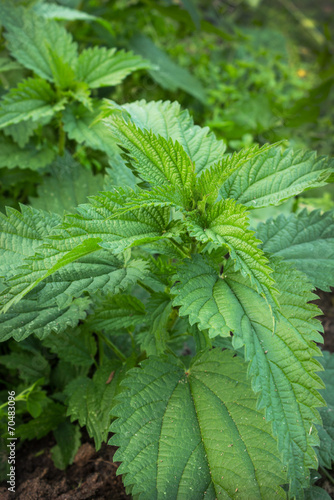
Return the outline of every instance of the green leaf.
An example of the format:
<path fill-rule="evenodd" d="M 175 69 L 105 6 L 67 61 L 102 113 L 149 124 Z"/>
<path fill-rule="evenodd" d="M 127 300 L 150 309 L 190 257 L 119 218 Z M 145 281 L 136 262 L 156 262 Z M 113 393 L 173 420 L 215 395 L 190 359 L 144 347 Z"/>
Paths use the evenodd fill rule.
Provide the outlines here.
<path fill-rule="evenodd" d="M 30 384 L 34 383 L 37 380 L 43 378 L 48 381 L 50 374 L 50 366 L 48 361 L 43 357 L 41 353 L 37 352 L 33 353 L 26 351 L 17 352 L 13 351 L 9 354 L 0 356 L 0 363 L 9 370 L 18 370 L 19 376 L 25 383 Z"/>
<path fill-rule="evenodd" d="M 147 356 L 158 355 L 165 351 L 169 338 L 167 330 L 167 326 L 172 308 L 172 303 L 168 294 L 164 293 L 156 293 L 151 296 L 147 306 L 147 318 L 149 325 L 143 332 L 139 333 L 136 337 L 141 347 L 141 351 L 146 351 Z"/>
<path fill-rule="evenodd" d="M 117 209 L 125 206 L 127 198 L 127 191 L 120 196 L 122 190 L 116 187 L 113 192 L 104 192 L 97 196 L 90 198 L 90 205 L 81 205 L 78 210 L 81 215 L 71 218 L 65 227 L 71 233 L 77 233 L 93 238 L 102 238 L 102 242 L 98 244 L 104 248 L 109 249 L 118 254 L 131 247 L 136 246 L 166 238 L 172 234 L 167 231 L 170 219 L 170 208 L 152 207 L 134 208 L 124 213 Z"/>
<path fill-rule="evenodd" d="M 45 436 L 51 431 L 55 429 L 65 420 L 65 416 L 66 408 L 62 405 L 58 403 L 51 401 L 37 418 L 31 420 L 27 423 L 18 426 L 16 432 L 17 437 L 23 440 L 27 439 L 30 440 L 35 439 L 40 439 Z"/>
<path fill-rule="evenodd" d="M 34 12 L 38 15 L 48 19 L 59 19 L 69 21 L 81 20 L 86 21 L 92 21 L 97 19 L 96 17 L 85 12 L 76 9 L 50 2 L 46 4 L 40 3 L 35 4 L 32 8 Z"/>
<path fill-rule="evenodd" d="M 120 155 L 120 151 L 112 134 L 104 124 L 99 121 L 96 121 L 100 113 L 100 109 L 97 103 L 93 101 L 93 111 L 91 111 L 81 104 L 72 104 L 66 108 L 63 114 L 64 129 L 67 133 L 69 138 L 76 141 L 79 144 L 84 144 L 93 149 L 103 151 L 107 154 L 109 159 L 117 163 L 122 162 Z"/>
<path fill-rule="evenodd" d="M 219 162 L 208 169 L 202 172 L 200 176 L 197 180 L 196 190 L 209 203 L 214 203 L 217 199 L 220 188 L 226 179 L 231 176 L 231 174 L 237 170 L 250 160 L 260 155 L 276 146 L 267 144 L 260 148 L 257 144 L 250 148 L 246 148 L 232 154 L 224 156 Z"/>
<path fill-rule="evenodd" d="M 207 351 L 195 358 L 188 371 L 175 357 L 151 359 L 142 363 L 142 368 L 132 370 L 122 384 L 127 389 L 118 396 L 120 403 L 112 412 L 117 418 L 110 428 L 115 434 L 109 442 L 120 447 L 113 459 L 122 462 L 117 474 L 124 474 L 123 481 L 134 497 L 150 500 L 161 498 L 203 498 L 212 499 L 234 498 L 237 490 L 241 498 L 285 498 L 285 494 L 280 487 L 286 480 L 282 464 L 279 459 L 276 440 L 272 437 L 270 426 L 265 420 L 262 412 L 256 409 L 256 397 L 253 393 L 246 375 L 247 367 L 238 357 L 234 358 L 232 352 L 222 351 Z"/>
<path fill-rule="evenodd" d="M 51 448 L 51 456 L 53 460 L 55 466 L 59 469 L 63 470 L 69 465 L 73 463 L 76 454 L 80 446 L 81 442 L 81 433 L 79 427 L 70 423 L 67 419 L 66 421 L 61 423 L 54 432 L 54 435 L 56 439 L 57 445 Z"/>
<path fill-rule="evenodd" d="M 30 202 L 33 207 L 62 215 L 66 212 L 73 212 L 78 205 L 87 201 L 88 196 L 95 194 L 102 189 L 103 183 L 103 179 L 102 175 L 93 175 L 93 173 L 74 161 L 68 153 L 63 156 L 56 159 L 49 168 L 50 176 L 45 178 L 43 184 L 37 187 L 38 198 L 30 198 Z"/>
<path fill-rule="evenodd" d="M 307 500 L 330 500 L 331 496 L 322 488 L 317 486 L 313 486 L 305 490 L 304 495 L 304 499 Z"/>
<path fill-rule="evenodd" d="M 48 145 L 36 146 L 32 144 L 28 144 L 25 148 L 21 148 L 10 138 L 5 138 L 0 132 L 0 167 L 6 167 L 9 169 L 13 169 L 18 166 L 21 169 L 26 169 L 37 170 L 51 163 L 55 156 L 55 151 Z M 18 128 L 26 122 L 23 122 L 14 126 Z"/>
<path fill-rule="evenodd" d="M 110 412 L 112 402 L 117 390 L 118 382 L 122 375 L 122 370 L 125 371 L 125 367 L 121 368 L 119 361 L 112 360 L 108 360 L 96 371 L 92 379 L 87 377 L 79 377 L 75 379 L 66 386 L 65 392 L 69 398 L 68 405 L 67 415 L 71 417 L 71 422 L 78 420 L 79 426 L 86 426 L 89 435 L 94 438 L 96 450 L 99 450 L 102 443 L 106 441 L 108 436 L 108 429 L 111 421 Z M 110 382 L 110 378 L 113 371 L 114 374 Z"/>
<path fill-rule="evenodd" d="M 151 62 L 157 69 L 148 70 L 151 76 L 159 85 L 165 89 L 173 91 L 180 89 L 191 95 L 206 105 L 207 101 L 206 92 L 200 81 L 185 68 L 180 66 L 170 58 L 168 54 L 156 46 L 151 39 L 142 34 L 137 34 L 130 40 L 130 46 L 135 52 Z"/>
<path fill-rule="evenodd" d="M 190 197 L 194 181 L 194 167 L 189 157 L 180 144 L 170 139 L 168 141 L 161 136 L 156 136 L 151 132 L 137 128 L 135 124 L 125 121 L 120 117 L 115 115 L 112 125 L 112 130 L 114 134 L 119 140 L 120 144 L 128 150 L 130 154 L 130 158 L 134 160 L 133 165 L 143 180 L 147 181 L 153 185 L 161 186 L 161 184 L 169 184 L 184 193 L 185 204 Z"/>
<path fill-rule="evenodd" d="M 120 83 L 131 73 L 140 69 L 145 69 L 151 67 L 150 63 L 141 57 L 130 52 L 120 51 L 116 52 L 115 48 L 111 49 L 95 46 L 96 47 L 86 49 L 82 51 L 77 61 L 76 70 L 76 75 L 77 79 L 86 82 L 90 88 L 97 88 L 105 86 L 114 86 Z"/>
<path fill-rule="evenodd" d="M 93 314 L 89 316 L 86 324 L 91 332 L 99 332 L 104 331 L 111 334 L 115 333 L 119 330 L 129 328 L 134 325 L 145 323 L 145 306 L 140 300 L 133 296 L 124 294 L 120 295 L 113 295 L 109 294 L 104 297 L 98 297 L 95 301 L 96 305 Z"/>
<path fill-rule="evenodd" d="M 67 329 L 64 333 L 60 334 L 52 333 L 43 341 L 43 345 L 51 350 L 51 352 L 57 354 L 57 357 L 62 360 L 73 364 L 76 366 L 90 367 L 94 362 L 94 358 L 96 354 L 97 350 L 96 342 L 91 333 L 86 330 L 81 328 L 75 329 Z"/>
<path fill-rule="evenodd" d="M 332 466 L 332 462 L 334 459 L 334 388 L 333 384 L 334 366 L 334 355 L 327 351 L 323 351 L 323 357 L 318 359 L 323 364 L 324 370 L 320 375 L 326 387 L 320 391 L 326 402 L 327 406 L 319 409 L 322 420 L 322 425 L 317 426 L 320 440 L 320 445 L 317 451 L 320 466 L 331 470 Z"/>
<path fill-rule="evenodd" d="M 39 302 L 35 297 L 23 300 L 11 308 L 9 312 L 0 315 L 0 326 L 1 330 L 0 337 L 0 343 L 11 338 L 19 342 L 33 334 L 42 339 L 46 338 L 51 332 L 56 332 L 60 333 L 70 327 L 75 327 L 80 320 L 84 320 L 90 307 L 91 301 L 88 297 L 81 298 L 73 300 L 67 307 L 59 307 L 52 294 L 50 288 L 42 294 L 42 298 Z"/>
<path fill-rule="evenodd" d="M 314 342 L 322 342 L 322 337 L 318 332 L 321 328 L 321 323 L 313 318 L 320 313 L 316 305 L 307 303 L 316 297 L 309 291 L 310 287 L 303 274 L 284 263 L 276 263 L 274 277 L 281 295 L 279 296 L 280 308 L 275 334 L 272 330 L 272 318 L 265 301 L 251 286 L 247 279 L 225 267 L 222 277 L 211 264 L 201 256 L 197 255 L 183 266 L 176 277 L 174 306 L 181 306 L 179 314 L 189 316 L 190 324 L 197 323 L 200 329 L 208 328 L 211 335 L 227 336 L 230 330 L 233 334 L 232 342 L 235 349 L 240 348 L 244 343 L 246 361 L 250 361 L 248 372 L 252 379 L 252 388 L 258 395 L 258 408 L 265 408 L 266 418 L 272 421 L 274 434 L 278 439 L 278 444 L 283 462 L 287 464 L 292 495 L 308 486 L 309 468 L 317 468 L 317 464 L 312 446 L 317 445 L 317 433 L 314 425 L 321 422 L 316 408 L 324 405 L 324 401 L 317 390 L 323 387 L 322 380 L 314 373 L 321 370 L 321 364 L 312 357 L 320 355 L 320 351 Z"/>
<path fill-rule="evenodd" d="M 7 218 L 4 214 L 0 213 L 0 230 L 1 234 L 0 243 L 0 276 L 5 276 L 8 278 L 17 273 L 17 268 L 23 264 L 25 258 L 33 255 L 38 247 L 43 243 L 43 239 L 47 237 L 53 228 L 61 222 L 61 218 L 55 214 L 48 214 L 30 207 L 22 205 L 21 212 L 11 208 L 7 208 Z"/>
<path fill-rule="evenodd" d="M 225 145 L 223 141 L 217 140 L 208 127 L 202 128 L 194 124 L 193 120 L 188 111 L 182 110 L 177 102 L 172 103 L 168 101 L 148 102 L 143 100 L 124 105 L 118 109 L 115 104 L 109 102 L 109 113 L 115 113 L 119 109 L 124 110 L 129 114 L 132 121 L 136 126 L 142 130 L 151 130 L 155 135 L 159 135 L 167 140 L 171 139 L 178 142 L 183 148 L 195 166 L 195 171 L 198 173 L 220 160 L 225 150 Z M 107 123 L 112 119 L 108 118 L 104 121 Z"/>
<path fill-rule="evenodd" d="M 50 63 L 50 49 L 52 49 L 64 63 L 72 64 L 76 62 L 77 56 L 77 45 L 73 42 L 72 37 L 63 27 L 55 21 L 42 18 L 37 15 L 32 11 L 3 4 L 1 4 L 0 9 L 1 20 L 7 31 L 5 35 L 8 42 L 8 48 L 12 55 L 25 67 L 33 71 L 42 78 L 53 82 L 52 66 Z"/>
<path fill-rule="evenodd" d="M 14 125 L 10 125 L 6 126 L 3 130 L 3 134 L 7 136 L 11 136 L 15 142 L 20 148 L 24 148 L 29 141 L 30 137 L 34 134 L 35 130 L 40 126 L 41 123 L 35 122 L 31 119 L 26 121 L 20 122 Z M 49 121 L 48 117 L 45 121 Z"/>
<path fill-rule="evenodd" d="M 19 83 L 17 88 L 12 89 L 6 94 L 2 100 L 0 110 L 0 129 L 10 125 L 29 120 L 38 121 L 39 119 L 50 118 L 57 112 L 64 108 L 64 100 L 57 101 L 56 93 L 52 89 L 49 83 L 41 79 L 35 78 L 29 78 Z"/>
<path fill-rule="evenodd" d="M 225 198 L 233 198 L 246 206 L 258 208 L 270 205 L 275 205 L 307 189 L 324 185 L 328 176 L 333 169 L 333 163 L 325 157 L 317 157 L 315 152 L 293 152 L 290 148 L 281 153 L 280 147 L 267 150 L 242 165 L 225 181 L 220 191 L 220 197 Z"/>
<path fill-rule="evenodd" d="M 262 296 L 266 298 L 269 305 L 274 309 L 277 301 L 275 294 L 274 281 L 270 274 L 272 271 L 268 265 L 268 261 L 263 252 L 258 246 L 261 242 L 254 237 L 254 232 L 248 229 L 249 225 L 248 215 L 244 206 L 238 204 L 233 200 L 223 200 L 213 206 L 209 206 L 204 215 L 197 213 L 190 213 L 187 217 L 186 225 L 187 224 L 190 236 L 195 237 L 198 241 L 205 242 L 213 242 L 216 248 L 226 247 L 234 264 L 235 271 L 239 271 L 245 276 L 249 276 L 254 287 Z"/>
<path fill-rule="evenodd" d="M 334 221 L 333 212 L 320 213 L 320 209 L 309 213 L 306 209 L 298 214 L 292 214 L 285 216 L 282 214 L 275 219 L 271 219 L 266 222 L 259 225 L 256 233 L 258 237 L 263 243 L 261 246 L 264 251 L 283 258 L 295 267 L 306 274 L 314 286 L 326 291 L 330 291 L 330 286 L 334 286 Z"/>

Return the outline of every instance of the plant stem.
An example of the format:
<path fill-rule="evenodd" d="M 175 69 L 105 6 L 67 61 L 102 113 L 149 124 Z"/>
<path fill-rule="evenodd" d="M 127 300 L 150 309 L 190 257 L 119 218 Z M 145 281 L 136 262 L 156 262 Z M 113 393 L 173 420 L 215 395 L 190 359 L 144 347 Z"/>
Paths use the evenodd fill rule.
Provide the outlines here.
<path fill-rule="evenodd" d="M 153 289 L 144 283 L 140 280 L 139 281 L 138 279 L 137 284 L 140 286 L 149 293 L 152 294 L 154 294 L 155 293 Z"/>
<path fill-rule="evenodd" d="M 179 251 L 183 256 L 189 258 L 190 256 L 190 254 L 185 252 L 183 248 L 177 241 L 172 238 L 168 240 L 179 250 Z"/>
<path fill-rule="evenodd" d="M 98 335 L 112 350 L 121 361 L 124 362 L 126 361 L 126 358 L 122 352 L 120 351 L 116 345 L 101 333 L 98 334 Z"/>
<path fill-rule="evenodd" d="M 334 479 L 324 467 L 320 466 L 320 469 L 321 471 L 332 484 L 334 484 Z"/>
<path fill-rule="evenodd" d="M 60 156 L 63 156 L 65 151 L 65 147 L 66 137 L 63 124 L 61 117 L 60 116 L 59 123 L 59 135 L 58 148 L 58 152 Z"/>

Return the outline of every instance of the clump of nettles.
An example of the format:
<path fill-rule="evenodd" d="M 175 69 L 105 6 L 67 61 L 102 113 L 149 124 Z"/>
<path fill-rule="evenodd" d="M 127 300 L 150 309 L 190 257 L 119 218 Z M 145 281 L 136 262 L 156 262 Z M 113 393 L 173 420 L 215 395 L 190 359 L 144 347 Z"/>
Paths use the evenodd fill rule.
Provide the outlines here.
<path fill-rule="evenodd" d="M 328 289 L 334 282 L 333 249 L 334 223 L 332 214 L 318 211 L 281 216 L 260 225 L 255 233 L 249 226 L 250 210 L 277 204 L 307 189 L 324 185 L 333 169 L 332 161 L 309 152 L 282 150 L 280 145 L 248 148 L 233 155 L 224 155 L 224 144 L 205 128 L 196 127 L 188 114 L 177 103 L 140 101 L 118 108 L 111 105 L 104 123 L 122 149 L 124 162 L 108 174 L 104 190 L 76 209 L 76 213 L 62 217 L 26 206 L 1 217 L 5 253 L 0 258 L 3 281 L 1 328 L 3 341 L 11 337 L 20 342 L 33 333 L 43 344 L 71 364 L 71 351 L 63 346 L 80 346 L 90 356 L 93 378 L 84 370 L 66 383 L 63 389 L 70 419 L 86 426 L 98 445 L 107 438 L 112 411 L 112 443 L 120 447 L 114 459 L 123 462 L 119 468 L 128 491 L 136 498 L 262 498 L 287 497 L 283 485 L 289 484 L 290 495 L 302 498 L 304 488 L 309 487 L 310 469 L 318 467 L 314 446 L 318 445 L 317 425 L 322 423 L 317 409 L 325 404 L 318 390 L 324 387 L 318 374 L 322 365 L 314 358 L 322 355 L 315 343 L 322 341 L 318 307 L 311 303 L 313 287 Z"/>

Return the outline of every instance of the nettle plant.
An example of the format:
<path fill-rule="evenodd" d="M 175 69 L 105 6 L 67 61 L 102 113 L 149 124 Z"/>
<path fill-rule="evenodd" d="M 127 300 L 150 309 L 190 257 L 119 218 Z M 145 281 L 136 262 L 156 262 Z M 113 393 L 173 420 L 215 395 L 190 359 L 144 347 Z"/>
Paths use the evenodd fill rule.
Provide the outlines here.
<path fill-rule="evenodd" d="M 326 290 L 333 281 L 333 242 L 334 222 L 332 214 L 306 211 L 260 224 L 256 233 L 249 228 L 248 212 L 255 207 L 274 205 L 311 187 L 323 185 L 333 170 L 331 161 L 311 153 L 283 151 L 279 145 L 250 148 L 231 155 L 224 155 L 224 144 L 206 129 L 195 126 L 188 113 L 176 103 L 139 101 L 120 108 L 113 106 L 104 122 L 122 148 L 133 179 L 132 186 L 115 186 L 90 198 L 88 203 L 78 206 L 76 214 L 63 217 L 22 205 L 21 212 L 9 209 L 7 217 L 2 216 L 1 260 L 2 292 L 1 338 L 25 342 L 30 334 L 68 360 L 77 353 L 79 344 L 92 356 L 91 370 L 69 382 L 64 391 L 68 417 L 86 427 L 99 446 L 107 437 L 112 412 L 111 443 L 119 447 L 115 457 L 129 493 L 138 499 L 169 498 L 225 498 L 258 499 L 286 498 L 287 483 L 291 497 L 303 498 L 303 489 L 309 485 L 310 469 L 318 469 L 314 447 L 318 445 L 317 425 L 322 424 L 317 408 L 326 405 L 319 391 L 325 386 L 317 373 L 323 366 L 314 358 L 322 355 L 315 342 L 322 342 L 318 307 L 308 302 L 316 297 L 310 291 L 316 286 Z"/>
<path fill-rule="evenodd" d="M 0 69 L 2 73 L 2 83 L 7 92 L 3 93 L 0 103 L 0 167 L 40 169 L 50 164 L 57 154 L 63 155 L 67 144 L 71 141 L 104 152 L 114 163 L 118 156 L 118 150 L 108 130 L 96 120 L 100 113 L 100 101 L 97 97 L 98 89 L 107 87 L 111 93 L 111 88 L 119 84 L 134 71 L 153 67 L 148 61 L 130 51 L 119 50 L 98 46 L 85 48 L 80 51 L 71 34 L 57 21 L 49 17 L 56 6 L 52 4 L 49 9 L 44 5 L 36 5 L 31 8 L 16 7 L 5 1 L 0 3 L 0 11 L 1 23 L 4 28 L 4 38 L 0 61 Z M 54 15 L 71 12 L 70 20 L 80 19 L 102 22 L 106 29 L 111 29 L 109 23 L 87 14 L 58 7 Z M 6 73 L 16 70 L 20 80 L 13 85 L 13 77 L 7 81 Z"/>

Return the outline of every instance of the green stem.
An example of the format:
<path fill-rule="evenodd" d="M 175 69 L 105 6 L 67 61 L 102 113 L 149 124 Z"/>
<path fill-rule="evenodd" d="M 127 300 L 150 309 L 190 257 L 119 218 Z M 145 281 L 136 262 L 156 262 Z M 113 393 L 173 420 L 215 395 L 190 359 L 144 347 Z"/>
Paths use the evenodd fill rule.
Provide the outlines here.
<path fill-rule="evenodd" d="M 334 484 L 334 479 L 324 467 L 320 466 L 320 469 L 321 471 L 332 484 Z"/>
<path fill-rule="evenodd" d="M 169 240 L 179 251 L 184 257 L 189 258 L 190 256 L 190 254 L 185 252 L 183 247 L 175 240 L 172 238 L 169 239 Z"/>
<path fill-rule="evenodd" d="M 125 362 L 127 358 L 124 355 L 112 341 L 111 341 L 101 333 L 98 334 L 98 335 L 112 350 L 116 355 L 122 362 Z"/>
<path fill-rule="evenodd" d="M 59 123 L 59 135 L 58 148 L 58 152 L 60 156 L 63 156 L 65 151 L 66 135 L 64 129 L 63 123 L 61 118 L 60 116 Z"/>
<path fill-rule="evenodd" d="M 144 283 L 140 280 L 139 281 L 138 279 L 137 284 L 140 286 L 149 293 L 152 294 L 154 294 L 155 293 L 153 289 Z"/>

